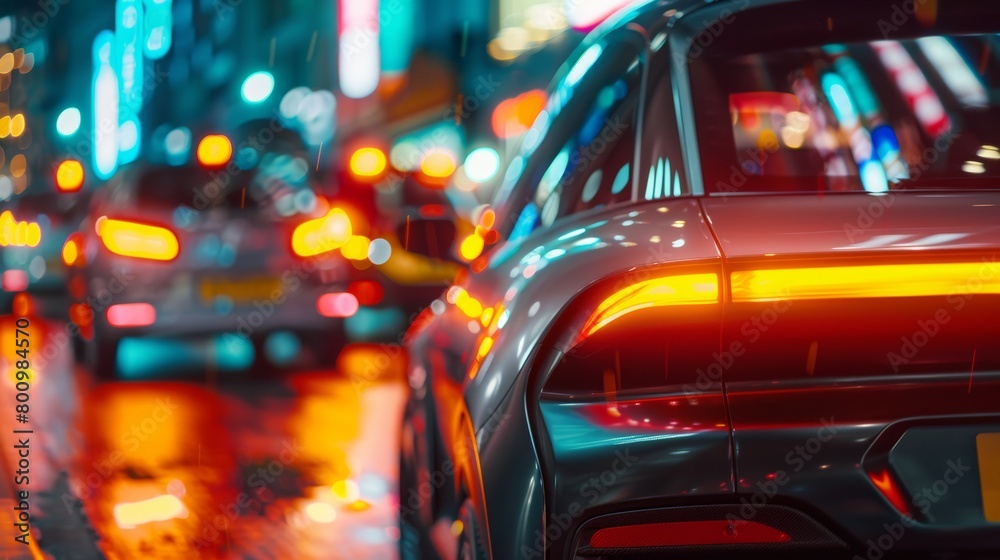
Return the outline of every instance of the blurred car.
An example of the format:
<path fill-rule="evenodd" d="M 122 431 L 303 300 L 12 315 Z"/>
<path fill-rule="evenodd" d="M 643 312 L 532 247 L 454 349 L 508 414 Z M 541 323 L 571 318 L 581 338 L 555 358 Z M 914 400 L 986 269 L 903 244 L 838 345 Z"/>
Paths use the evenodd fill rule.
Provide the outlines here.
<path fill-rule="evenodd" d="M 32 295 L 45 314 L 62 317 L 65 308 L 67 273 L 62 257 L 62 248 L 69 234 L 78 228 L 86 210 L 89 193 L 67 194 L 46 193 L 42 194 L 24 194 L 14 197 L 0 218 L 0 261 L 2 265 L 2 288 L 3 299 L 0 303 L 0 309 L 9 310 L 13 295 L 22 291 Z"/>
<path fill-rule="evenodd" d="M 410 396 L 403 421 L 400 486 L 401 558 L 819 558 L 997 558 L 1000 554 L 1000 310 L 1000 191 L 1000 117 L 997 40 L 1000 5 L 957 0 L 896 18 L 891 2 L 733 1 L 649 2 L 618 15 L 584 41 L 549 92 L 546 109 L 523 141 L 493 202 L 500 241 L 414 323 L 408 333 Z"/>
<path fill-rule="evenodd" d="M 347 292 L 349 266 L 336 250 L 351 234 L 349 217 L 316 192 L 308 178 L 306 161 L 292 156 L 268 154 L 252 169 L 215 170 L 192 166 L 144 168 L 104 187 L 80 233 L 68 242 L 76 245 L 71 288 L 78 301 L 72 316 L 89 340 L 85 350 L 88 362 L 98 376 L 114 375 L 120 341 L 127 339 L 211 339 L 216 343 L 209 347 L 219 367 L 253 358 L 311 354 L 320 365 L 331 366 L 343 341 L 343 318 L 357 312 L 358 298 Z"/>

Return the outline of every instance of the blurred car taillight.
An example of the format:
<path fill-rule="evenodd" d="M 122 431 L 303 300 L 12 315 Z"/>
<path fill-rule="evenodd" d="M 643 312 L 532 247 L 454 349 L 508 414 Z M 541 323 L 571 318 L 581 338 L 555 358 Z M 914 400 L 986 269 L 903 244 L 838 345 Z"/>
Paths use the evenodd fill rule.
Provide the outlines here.
<path fill-rule="evenodd" d="M 376 305 L 382 301 L 384 294 L 384 289 L 377 281 L 371 280 L 360 280 L 351 283 L 348 287 L 348 292 L 355 296 L 360 305 Z"/>
<path fill-rule="evenodd" d="M 152 305 L 145 303 L 131 303 L 127 304 L 116 304 L 109 307 L 106 313 L 108 323 L 113 326 L 120 327 L 130 327 L 147 326 L 154 323 L 156 315 L 155 310 Z"/>
<path fill-rule="evenodd" d="M 16 269 L 12 269 L 3 272 L 2 277 L 2 287 L 5 291 L 12 292 L 19 292 L 28 288 L 28 278 L 27 274 L 24 270 Z"/>
<path fill-rule="evenodd" d="M 62 253 L 62 260 L 66 266 L 73 266 L 78 263 L 82 265 L 84 260 L 83 241 L 82 235 L 78 233 L 72 233 L 67 239 L 63 246 Z"/>
<path fill-rule="evenodd" d="M 352 227 L 350 218 L 344 210 L 335 208 L 324 216 L 307 221 L 296 227 L 292 236 L 292 249 L 299 257 L 310 257 L 340 248 L 352 237 Z"/>
<path fill-rule="evenodd" d="M 107 249 L 116 254 L 131 257 L 162 261 L 170 261 L 177 257 L 179 250 L 179 244 L 176 235 L 167 228 L 127 221 L 105 218 L 99 221 L 98 234 Z"/>
<path fill-rule="evenodd" d="M 320 314 L 326 317 L 337 318 L 341 318 L 353 316 L 358 310 L 359 306 L 358 300 L 353 294 L 340 292 L 336 293 L 328 293 L 319 297 L 317 301 L 317 309 Z"/>

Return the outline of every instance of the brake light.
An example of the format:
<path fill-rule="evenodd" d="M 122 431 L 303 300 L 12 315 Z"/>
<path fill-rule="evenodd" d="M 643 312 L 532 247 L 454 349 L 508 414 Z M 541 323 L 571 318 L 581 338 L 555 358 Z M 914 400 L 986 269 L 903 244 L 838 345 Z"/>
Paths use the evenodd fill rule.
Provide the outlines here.
<path fill-rule="evenodd" d="M 577 341 L 592 335 L 603 327 L 622 316 L 644 308 L 667 306 L 694 305 L 717 303 L 719 299 L 719 289 L 718 278 L 715 273 L 703 273 L 663 277 L 637 283 L 618 291 L 598 305 L 581 330 Z"/>
<path fill-rule="evenodd" d="M 342 318 L 350 317 L 357 313 L 359 306 L 358 299 L 353 294 L 340 292 L 324 294 L 317 299 L 317 310 L 323 317 Z"/>
<path fill-rule="evenodd" d="M 154 323 L 156 315 L 155 310 L 152 305 L 145 303 L 130 303 L 128 304 L 115 304 L 108 308 L 106 315 L 109 324 L 116 327 L 132 327 L 147 326 Z"/>
<path fill-rule="evenodd" d="M 985 261 L 972 263 L 944 263 L 773 269 L 733 272 L 732 277 L 733 302 L 758 302 L 793 299 L 873 298 L 935 296 L 951 294 L 961 290 L 970 294 L 1000 294 L 1000 276 L 995 273 L 995 264 Z"/>
<path fill-rule="evenodd" d="M 906 500 L 891 473 L 888 469 L 883 469 L 879 473 L 869 472 L 869 478 L 882 495 L 889 501 L 891 505 L 906 516 L 912 517 L 912 513 Z"/>
<path fill-rule="evenodd" d="M 106 218 L 100 221 L 100 225 L 97 232 L 106 248 L 117 255 L 161 261 L 170 261 L 177 257 L 179 250 L 179 244 L 176 235 L 168 229 L 162 227 L 121 220 Z"/>
<path fill-rule="evenodd" d="M 376 305 L 382 301 L 384 294 L 383 287 L 377 281 L 369 280 L 360 280 L 351 283 L 348 287 L 348 292 L 356 297 L 360 305 Z"/>
<path fill-rule="evenodd" d="M 307 257 L 321 254 L 338 248 L 345 244 L 352 236 L 352 228 L 350 218 L 342 209 L 333 208 L 325 216 L 307 221 L 297 226 L 292 235 L 292 250 L 301 257 Z"/>
<path fill-rule="evenodd" d="M 706 520 L 704 521 L 690 521 L 655 523 L 618 527 L 609 527 L 598 530 L 591 538 L 590 546 L 595 548 L 667 547 L 730 544 L 782 543 L 791 541 L 790 535 L 762 523 L 744 520 Z"/>

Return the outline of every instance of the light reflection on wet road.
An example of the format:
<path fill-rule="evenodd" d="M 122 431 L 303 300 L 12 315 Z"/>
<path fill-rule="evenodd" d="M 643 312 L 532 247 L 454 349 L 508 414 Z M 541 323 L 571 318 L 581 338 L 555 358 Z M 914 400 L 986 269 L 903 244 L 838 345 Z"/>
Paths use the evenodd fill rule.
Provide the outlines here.
<path fill-rule="evenodd" d="M 38 447 L 33 452 L 33 507 L 42 550 L 57 557 L 95 558 L 94 545 L 108 558 L 172 559 L 177 558 L 234 559 L 395 558 L 398 534 L 396 519 L 399 423 L 404 397 L 402 360 L 392 352 L 375 345 L 348 347 L 337 371 L 306 372 L 207 384 L 164 381 L 95 383 L 66 359 L 52 359 L 31 388 Z M 3 400 L 14 390 L 4 362 Z M 87 523 L 97 532 L 88 536 L 91 544 L 67 541 L 88 538 Z"/>

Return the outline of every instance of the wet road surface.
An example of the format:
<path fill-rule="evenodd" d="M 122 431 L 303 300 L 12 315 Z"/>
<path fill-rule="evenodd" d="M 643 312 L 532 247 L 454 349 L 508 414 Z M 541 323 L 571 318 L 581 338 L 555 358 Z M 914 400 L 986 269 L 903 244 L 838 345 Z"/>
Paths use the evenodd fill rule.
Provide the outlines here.
<path fill-rule="evenodd" d="M 382 345 L 350 345 L 342 354 L 336 369 L 252 377 L 206 375 L 195 381 L 156 380 L 100 383 L 73 361 L 71 348 L 60 341 L 61 324 L 38 320 L 31 325 L 38 358 L 31 383 L 31 527 L 40 549 L 31 550 L 4 536 L 0 558 L 241 559 L 395 558 L 398 537 L 396 488 L 399 426 L 404 398 L 404 365 L 398 348 Z M 15 465 L 12 410 L 0 410 L 4 469 Z M 13 403 L 14 379 L 6 336 L 1 361 L 0 402 Z M 6 471 L 0 491 L 0 521 L 9 533 L 13 484 Z"/>

